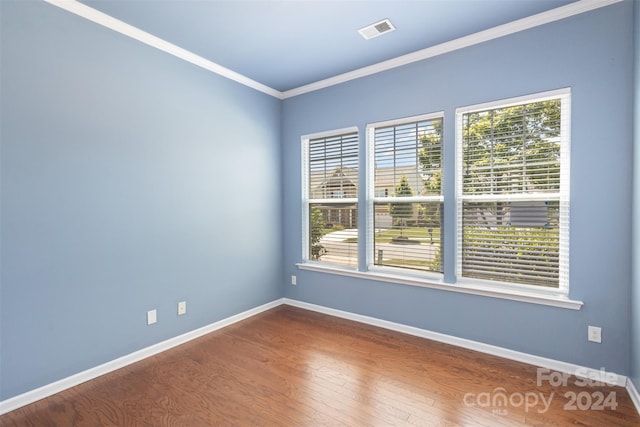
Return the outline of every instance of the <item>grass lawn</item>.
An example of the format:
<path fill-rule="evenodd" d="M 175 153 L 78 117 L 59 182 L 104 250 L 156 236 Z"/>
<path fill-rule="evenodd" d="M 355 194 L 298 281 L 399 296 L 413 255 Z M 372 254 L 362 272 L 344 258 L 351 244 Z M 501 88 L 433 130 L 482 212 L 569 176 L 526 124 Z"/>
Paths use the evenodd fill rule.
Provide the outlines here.
<path fill-rule="evenodd" d="M 422 260 L 400 259 L 387 259 L 389 260 L 384 260 L 382 264 L 375 264 L 377 265 L 381 265 L 395 267 L 413 267 L 417 269 L 424 270 L 429 270 L 430 264 L 428 261 Z"/>
<path fill-rule="evenodd" d="M 416 240 L 427 244 L 431 243 L 431 238 L 427 227 L 421 227 L 419 228 L 406 228 L 402 230 L 402 235 L 412 240 Z M 389 229 L 383 229 L 375 232 L 375 239 L 376 243 L 390 243 L 392 239 L 401 236 L 401 231 L 399 228 L 393 228 Z M 437 243 L 440 237 L 440 228 L 433 228 L 432 231 L 433 243 Z M 347 243 L 358 243 L 358 238 L 354 237 L 343 240 Z"/>

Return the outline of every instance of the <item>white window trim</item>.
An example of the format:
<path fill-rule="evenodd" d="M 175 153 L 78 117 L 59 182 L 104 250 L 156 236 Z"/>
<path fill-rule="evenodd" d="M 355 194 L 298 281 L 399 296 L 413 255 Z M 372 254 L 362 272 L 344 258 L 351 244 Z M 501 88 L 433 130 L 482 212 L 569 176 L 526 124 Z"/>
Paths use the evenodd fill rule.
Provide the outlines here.
<path fill-rule="evenodd" d="M 574 310 L 580 310 L 584 304 L 581 300 L 573 300 L 563 294 L 545 294 L 538 291 L 532 292 L 520 285 L 520 289 L 510 289 L 471 283 L 448 283 L 441 280 L 414 276 L 405 273 L 399 274 L 389 271 L 359 271 L 339 266 L 331 266 L 313 262 L 297 263 L 297 267 L 301 270 L 331 274 L 403 285 L 416 286 L 433 289 L 495 298 L 541 305 Z"/>
<path fill-rule="evenodd" d="M 302 204 L 301 208 L 302 216 L 302 251 L 301 258 L 304 263 L 309 263 L 323 266 L 325 264 L 313 261 L 309 259 L 309 205 L 310 201 L 309 192 L 309 147 L 310 140 L 351 133 L 359 133 L 358 126 L 353 126 L 345 128 L 305 135 L 301 136 L 301 163 L 302 169 L 301 173 L 302 177 L 302 191 L 301 200 Z M 351 203 L 358 204 L 358 198 L 339 198 L 340 203 Z M 314 201 L 335 203 L 337 199 L 314 199 Z"/>
<path fill-rule="evenodd" d="M 453 283 L 445 282 L 442 274 L 406 271 L 390 267 L 373 266 L 373 203 L 375 196 L 373 183 L 374 171 L 373 167 L 374 157 L 371 152 L 374 148 L 369 142 L 375 127 L 388 126 L 437 117 L 443 119 L 443 129 L 446 118 L 443 111 L 431 114 L 422 115 L 369 124 L 366 129 L 367 146 L 366 159 L 366 199 L 364 203 L 367 211 L 366 228 L 366 256 L 367 272 L 344 266 L 326 264 L 305 259 L 308 249 L 309 235 L 308 194 L 307 157 L 309 140 L 343 133 L 358 132 L 358 126 L 301 136 L 303 150 L 302 151 L 303 179 L 302 196 L 303 222 L 302 226 L 303 262 L 296 264 L 300 270 L 345 276 L 403 285 L 416 286 L 433 289 L 541 305 L 574 310 L 580 310 L 584 304 L 581 300 L 569 299 L 568 288 L 564 289 L 541 288 L 537 286 L 489 282 L 467 279 Z M 461 115 L 474 109 L 488 109 L 493 107 L 515 105 L 532 100 L 541 100 L 545 97 L 552 98 L 565 95 L 570 97 L 570 88 L 563 89 L 469 106 L 456 109 L 456 149 L 461 130 L 458 124 Z M 561 172 L 566 179 L 561 179 L 561 191 L 566 192 L 567 200 L 569 192 L 569 144 L 561 144 Z M 570 101 L 566 107 L 567 114 L 563 115 L 561 124 L 564 136 L 570 139 Z M 569 236 L 561 236 L 560 243 L 566 250 L 559 255 L 568 257 Z M 543 195 L 541 199 L 548 200 L 549 195 Z M 456 170 L 456 184 L 458 189 L 458 174 Z M 443 181 L 443 194 L 447 182 Z M 458 199 L 456 189 L 456 207 Z M 363 203 L 358 203 L 360 209 Z"/>
<path fill-rule="evenodd" d="M 492 292 L 501 292 L 509 294 L 524 292 L 568 302 L 569 288 L 569 217 L 570 157 L 570 142 L 571 92 L 570 88 L 560 89 L 473 105 L 456 109 L 456 217 L 456 283 L 462 286 L 476 287 Z M 539 194 L 517 195 L 506 195 L 504 199 L 515 200 L 526 198 L 528 200 L 560 200 L 560 218 L 564 218 L 560 231 L 559 263 L 561 267 L 559 282 L 559 288 L 546 288 L 538 286 L 474 279 L 462 277 L 462 217 L 461 213 L 462 203 L 464 199 L 462 193 L 462 134 L 462 117 L 465 113 L 512 106 L 532 102 L 539 102 L 558 98 L 562 99 L 561 129 L 560 188 L 559 195 Z M 481 200 L 484 196 L 473 196 L 473 200 Z"/>
<path fill-rule="evenodd" d="M 432 280 L 441 281 L 443 277 L 443 273 L 431 272 L 419 272 L 406 269 L 375 265 L 374 242 L 374 202 L 378 201 L 391 202 L 406 201 L 408 198 L 380 197 L 375 197 L 375 132 L 376 128 L 388 127 L 393 126 L 435 119 L 441 119 L 444 127 L 445 116 L 443 111 L 430 113 L 368 124 L 366 128 L 366 168 L 367 174 L 366 189 L 366 263 L 368 271 L 379 272 L 384 275 L 388 274 L 399 277 L 404 276 L 417 279 L 424 278 Z M 444 202 L 444 195 L 437 196 L 417 196 L 411 197 L 411 202 L 434 202 L 432 201 Z M 444 193 L 444 182 L 443 184 L 443 195 Z"/>

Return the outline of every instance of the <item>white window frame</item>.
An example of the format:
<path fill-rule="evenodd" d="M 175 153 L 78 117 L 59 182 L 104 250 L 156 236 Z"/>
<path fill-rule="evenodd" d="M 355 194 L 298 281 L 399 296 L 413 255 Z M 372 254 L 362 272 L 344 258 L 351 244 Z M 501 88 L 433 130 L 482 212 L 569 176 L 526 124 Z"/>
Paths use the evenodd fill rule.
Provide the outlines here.
<path fill-rule="evenodd" d="M 309 173 L 309 155 L 310 141 L 316 139 L 336 136 L 353 133 L 359 134 L 359 130 L 356 126 L 300 136 L 301 140 L 302 189 L 302 259 L 304 264 L 316 265 L 333 269 L 356 270 L 358 266 L 352 267 L 324 262 L 311 260 L 309 243 L 310 239 L 309 231 L 310 221 L 310 211 L 309 206 L 313 203 L 337 203 L 352 203 L 358 206 L 358 197 L 353 198 L 313 199 L 310 198 L 309 189 L 310 178 Z"/>
<path fill-rule="evenodd" d="M 375 265 L 374 242 L 375 237 L 374 220 L 375 211 L 374 202 L 404 202 L 408 198 L 378 197 L 375 193 L 375 132 L 377 128 L 395 126 L 436 119 L 441 119 L 444 134 L 445 111 L 439 111 L 431 113 L 396 119 L 368 124 L 366 128 L 366 138 L 367 150 L 366 157 L 367 167 L 366 222 L 367 226 L 366 235 L 366 261 L 368 271 L 411 277 L 425 278 L 441 282 L 443 278 L 443 273 L 413 270 L 396 267 Z M 430 202 L 436 202 L 444 203 L 444 179 L 440 195 L 422 196 L 410 196 L 411 203 Z M 442 150 L 441 167 L 444 173 L 444 154 Z M 444 240 L 444 232 L 440 238 Z M 444 146 L 444 136 L 441 142 Z"/>
<path fill-rule="evenodd" d="M 400 124 L 435 116 L 429 114 L 369 124 L 365 132 L 366 146 L 365 152 L 359 151 L 359 167 L 364 164 L 365 170 L 360 173 L 359 187 L 366 186 L 358 191 L 358 197 L 365 193 L 365 200 L 357 198 L 347 199 L 347 202 L 356 203 L 358 210 L 365 209 L 365 221 L 359 222 L 358 238 L 365 239 L 365 254 L 358 254 L 358 268 L 349 268 L 344 266 L 308 260 L 309 248 L 309 207 L 308 144 L 310 139 L 334 136 L 360 131 L 356 126 L 302 136 L 302 261 L 296 265 L 301 270 L 339 275 L 400 285 L 416 286 L 448 292 L 454 292 L 575 310 L 580 310 L 584 302 L 569 298 L 569 176 L 571 119 L 570 88 L 462 107 L 455 110 L 455 165 L 447 161 L 446 141 L 445 137 L 447 116 L 440 112 L 434 114 L 443 119 L 443 149 L 442 156 L 443 179 L 442 184 L 443 196 L 448 185 L 446 169 L 453 166 L 455 170 L 454 211 L 445 211 L 444 223 L 453 221 L 455 227 L 454 234 L 446 231 L 443 236 L 445 248 L 453 246 L 455 266 L 450 265 L 445 251 L 442 256 L 445 275 L 411 271 L 385 266 L 373 266 L 373 202 L 375 198 L 374 167 L 375 156 L 371 155 L 370 132 L 377 126 Z M 544 288 L 540 286 L 491 282 L 463 278 L 459 273 L 458 249 L 461 245 L 461 219 L 458 212 L 461 206 L 462 163 L 459 157 L 462 138 L 462 115 L 467 112 L 519 104 L 540 100 L 546 97 L 551 98 L 566 97 L 561 118 L 562 137 L 567 139 L 561 145 L 561 182 L 560 189 L 566 202 L 561 206 L 561 214 L 565 221 L 560 237 L 560 261 L 568 267 L 562 274 L 560 288 Z M 443 280 L 447 272 L 456 274 L 452 282 Z M 339 199 L 343 204 L 346 199 Z M 358 249 L 363 249 L 360 243 Z"/>
<path fill-rule="evenodd" d="M 569 291 L 569 219 L 570 185 L 571 93 L 569 88 L 555 90 L 458 108 L 456 110 L 456 270 L 456 283 L 473 286 L 479 286 L 488 290 L 512 292 L 522 292 L 567 298 Z M 547 193 L 533 194 L 528 194 L 521 197 L 517 194 L 511 197 L 514 201 L 523 198 L 530 200 L 558 200 L 560 205 L 559 246 L 559 288 L 548 288 L 541 286 L 502 282 L 462 277 L 462 206 L 464 201 L 473 200 L 482 201 L 482 195 L 475 196 L 463 195 L 463 123 L 462 116 L 467 113 L 544 101 L 552 99 L 561 99 L 560 170 L 560 187 L 557 197 L 553 198 Z"/>

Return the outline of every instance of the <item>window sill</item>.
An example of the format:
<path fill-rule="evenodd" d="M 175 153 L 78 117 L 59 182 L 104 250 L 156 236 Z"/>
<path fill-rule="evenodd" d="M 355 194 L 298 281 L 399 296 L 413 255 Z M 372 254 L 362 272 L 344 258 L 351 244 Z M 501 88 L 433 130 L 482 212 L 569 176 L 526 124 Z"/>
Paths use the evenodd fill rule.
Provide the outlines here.
<path fill-rule="evenodd" d="M 553 294 L 544 294 L 523 290 L 511 290 L 483 284 L 474 284 L 460 283 L 450 284 L 438 279 L 420 278 L 407 275 L 393 274 L 377 271 L 370 271 L 364 272 L 351 269 L 324 265 L 317 263 L 297 263 L 299 269 L 380 281 L 456 292 L 517 301 L 576 310 L 580 310 L 584 303 L 582 301 L 572 300 L 563 295 Z"/>

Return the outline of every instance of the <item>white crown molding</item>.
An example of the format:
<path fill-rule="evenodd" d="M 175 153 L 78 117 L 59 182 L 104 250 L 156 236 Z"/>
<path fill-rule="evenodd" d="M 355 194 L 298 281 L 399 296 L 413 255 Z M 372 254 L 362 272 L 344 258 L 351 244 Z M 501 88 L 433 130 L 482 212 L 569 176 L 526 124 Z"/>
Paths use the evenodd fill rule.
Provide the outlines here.
<path fill-rule="evenodd" d="M 385 71 L 454 51 L 460 49 L 532 28 L 623 1 L 624 0 L 582 0 L 544 12 L 453 40 L 379 63 L 296 88 L 281 92 L 204 58 L 97 10 L 75 0 L 44 0 L 44 1 L 158 49 L 217 74 L 279 99 L 286 99 Z"/>
<path fill-rule="evenodd" d="M 402 324 L 313 304 L 287 298 L 283 298 L 283 303 L 292 306 L 354 321 L 382 328 L 444 343 L 467 349 L 476 351 L 536 366 L 570 374 L 588 379 L 598 379 L 609 384 L 622 387 L 628 386 L 626 376 L 608 372 L 603 376 L 602 371 L 556 360 L 533 355 L 475 341 L 435 332 Z"/>
<path fill-rule="evenodd" d="M 623 1 L 624 0 L 581 0 L 576 2 L 492 28 L 398 57 L 313 83 L 289 90 L 283 92 L 282 98 L 286 99 L 378 73 L 437 56 L 484 42 L 553 22 L 569 17 Z"/>
<path fill-rule="evenodd" d="M 0 415 L 4 414 L 88 381 L 165 351 L 192 340 L 263 312 L 283 304 L 283 299 L 278 299 L 229 317 L 208 325 L 142 349 L 100 365 L 38 388 L 0 402 Z"/>
<path fill-rule="evenodd" d="M 274 89 L 204 58 L 200 56 L 126 23 L 88 6 L 75 0 L 43 0 L 46 2 L 75 14 L 79 16 L 115 31 L 184 60 L 214 73 L 259 91 L 282 100 L 282 92 Z"/>

